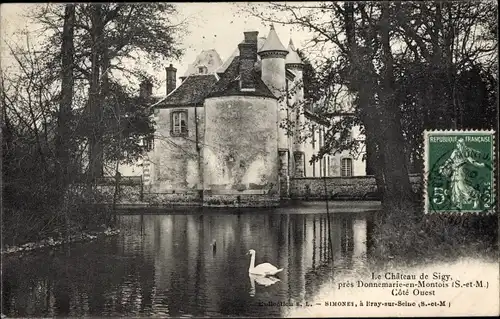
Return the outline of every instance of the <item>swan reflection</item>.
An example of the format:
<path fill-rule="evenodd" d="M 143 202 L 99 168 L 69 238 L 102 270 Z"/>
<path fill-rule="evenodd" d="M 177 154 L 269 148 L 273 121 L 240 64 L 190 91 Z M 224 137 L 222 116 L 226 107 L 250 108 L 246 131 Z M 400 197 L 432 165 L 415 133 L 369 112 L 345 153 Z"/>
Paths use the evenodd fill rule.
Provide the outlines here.
<path fill-rule="evenodd" d="M 265 276 L 259 275 L 249 274 L 250 284 L 251 282 L 250 296 L 254 297 L 256 292 L 255 283 L 267 287 L 272 285 L 280 281 L 280 279 L 273 276 Z"/>

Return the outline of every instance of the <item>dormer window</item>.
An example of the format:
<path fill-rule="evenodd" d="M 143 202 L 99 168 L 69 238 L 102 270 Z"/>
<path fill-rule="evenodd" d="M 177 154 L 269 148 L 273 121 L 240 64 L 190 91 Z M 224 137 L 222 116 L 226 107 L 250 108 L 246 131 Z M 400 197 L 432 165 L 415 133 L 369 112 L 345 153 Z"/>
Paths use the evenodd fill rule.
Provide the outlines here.
<path fill-rule="evenodd" d="M 199 66 L 198 69 L 198 73 L 201 74 L 207 74 L 208 72 L 208 70 L 206 66 Z"/>

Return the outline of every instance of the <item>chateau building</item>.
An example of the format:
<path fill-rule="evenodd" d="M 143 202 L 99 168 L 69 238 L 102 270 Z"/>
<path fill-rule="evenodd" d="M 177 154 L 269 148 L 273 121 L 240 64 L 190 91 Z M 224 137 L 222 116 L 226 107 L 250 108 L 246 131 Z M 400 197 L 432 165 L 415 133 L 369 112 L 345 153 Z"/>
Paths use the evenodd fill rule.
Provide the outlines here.
<path fill-rule="evenodd" d="M 363 159 L 346 153 L 333 155 L 327 154 L 320 161 L 310 162 L 312 156 L 317 153 L 324 142 L 325 133 L 333 118 L 321 117 L 304 104 L 303 75 L 303 64 L 291 40 L 287 48 L 283 44 L 272 26 L 267 37 L 258 37 L 258 31 L 244 32 L 244 39 L 229 58 L 223 62 L 215 50 L 202 51 L 181 78 L 181 84 L 176 87 L 177 69 L 171 65 L 166 68 L 167 78 L 167 95 L 154 104 L 154 120 L 156 124 L 154 146 L 139 166 L 121 166 L 121 175 L 143 175 L 145 190 L 151 193 L 163 193 L 197 191 L 205 202 L 218 196 L 230 201 L 249 198 L 253 201 L 276 202 L 288 195 L 290 178 L 365 175 L 365 165 Z M 353 138 L 362 138 L 358 128 L 353 128 Z M 143 94 L 150 94 L 152 87 L 142 86 Z"/>

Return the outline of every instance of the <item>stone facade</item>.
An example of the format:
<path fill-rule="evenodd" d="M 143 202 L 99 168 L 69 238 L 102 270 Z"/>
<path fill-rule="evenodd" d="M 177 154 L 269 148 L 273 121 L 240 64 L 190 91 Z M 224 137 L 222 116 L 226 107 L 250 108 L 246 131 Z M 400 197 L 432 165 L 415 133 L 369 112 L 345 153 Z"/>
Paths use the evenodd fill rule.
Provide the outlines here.
<path fill-rule="evenodd" d="M 324 135 L 331 121 L 314 113 L 311 107 L 305 105 L 303 86 L 303 65 L 292 42 L 285 49 L 273 27 L 266 38 L 258 37 L 258 31 L 244 32 L 244 38 L 233 55 L 223 63 L 214 50 L 203 51 L 181 78 L 183 82 L 177 87 L 172 87 L 177 71 L 171 64 L 166 70 L 169 83 L 166 97 L 155 103 L 154 118 L 156 125 L 154 149 L 148 153 L 142 167 L 145 175 L 144 200 L 150 204 L 189 203 L 199 203 L 205 206 L 278 206 L 281 199 L 285 199 L 296 193 L 294 178 L 330 176 L 334 171 L 330 169 L 332 155 L 327 154 L 320 162 L 310 163 L 311 158 L 324 143 Z M 292 134 L 288 134 L 287 123 L 292 123 Z"/>
<path fill-rule="evenodd" d="M 197 142 L 203 140 L 203 130 L 196 130 L 196 126 L 202 126 L 204 123 L 204 107 L 183 107 L 185 108 L 165 109 L 157 109 L 155 113 L 156 130 L 155 135 L 155 149 L 149 156 L 152 163 L 154 180 L 149 189 L 151 193 L 159 193 L 171 190 L 194 190 L 202 188 L 202 179 L 199 164 L 201 157 L 201 150 Z M 186 132 L 182 134 L 175 134 L 173 130 L 172 123 L 173 112 L 185 114 L 187 126 Z"/>

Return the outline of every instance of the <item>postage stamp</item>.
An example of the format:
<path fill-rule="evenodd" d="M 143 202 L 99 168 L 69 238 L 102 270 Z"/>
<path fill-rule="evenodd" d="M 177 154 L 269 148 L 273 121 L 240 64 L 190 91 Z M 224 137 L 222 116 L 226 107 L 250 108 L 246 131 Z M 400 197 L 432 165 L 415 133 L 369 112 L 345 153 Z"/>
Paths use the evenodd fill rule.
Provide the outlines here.
<path fill-rule="evenodd" d="M 430 130 L 424 132 L 424 159 L 426 175 L 424 179 L 424 191 L 425 213 L 493 213 L 496 205 L 495 186 L 494 131 L 452 130 L 446 131 Z"/>

